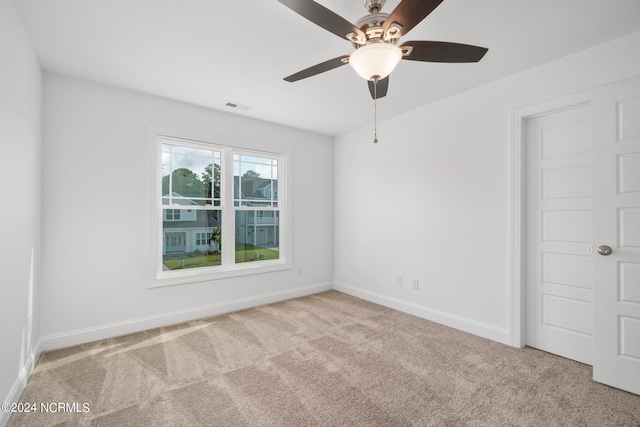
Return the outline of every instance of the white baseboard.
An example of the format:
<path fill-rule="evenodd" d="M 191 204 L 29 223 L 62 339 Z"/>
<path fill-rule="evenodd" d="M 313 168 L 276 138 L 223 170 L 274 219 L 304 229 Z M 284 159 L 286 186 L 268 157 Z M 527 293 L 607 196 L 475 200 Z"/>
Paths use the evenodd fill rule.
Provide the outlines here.
<path fill-rule="evenodd" d="M 509 331 L 486 324 L 416 304 L 353 286 L 340 283 L 334 283 L 334 289 L 359 298 L 385 306 L 406 313 L 472 334 L 505 344 L 510 345 L 511 340 Z"/>
<path fill-rule="evenodd" d="M 20 371 L 17 378 L 6 397 L 2 402 L 15 403 L 19 402 L 19 400 L 30 377 L 35 367 L 41 352 L 41 341 L 38 341 L 32 351 L 23 367 Z M 8 423 L 11 413 L 9 412 L 0 411 L 0 426 L 4 427 Z"/>
<path fill-rule="evenodd" d="M 232 312 L 254 307 L 318 293 L 334 289 L 332 282 L 313 285 L 228 301 L 194 308 L 109 324 L 41 337 L 41 351 L 47 351 L 81 344 L 156 328 Z"/>

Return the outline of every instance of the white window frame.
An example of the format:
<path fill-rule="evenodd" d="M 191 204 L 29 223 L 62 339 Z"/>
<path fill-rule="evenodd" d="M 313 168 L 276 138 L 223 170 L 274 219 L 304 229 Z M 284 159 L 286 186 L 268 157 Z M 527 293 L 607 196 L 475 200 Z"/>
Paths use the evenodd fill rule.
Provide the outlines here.
<path fill-rule="evenodd" d="M 149 262 L 150 288 L 169 286 L 279 271 L 292 269 L 291 206 L 287 199 L 291 192 L 290 165 L 288 161 L 291 153 L 279 150 L 269 151 L 257 149 L 258 142 L 250 141 L 231 141 L 227 139 L 210 135 L 150 124 L 148 131 L 148 168 L 149 240 Z M 217 266 L 167 271 L 163 271 L 162 264 L 163 232 L 163 210 L 161 193 L 162 151 L 163 138 L 175 140 L 179 144 L 184 141 L 184 145 L 221 151 L 221 175 L 222 247 L 222 266 Z M 278 158 L 278 182 L 279 242 L 279 259 L 240 263 L 235 264 L 235 216 L 233 180 L 233 169 L 234 153 Z M 165 210 L 172 208 L 164 205 Z"/>

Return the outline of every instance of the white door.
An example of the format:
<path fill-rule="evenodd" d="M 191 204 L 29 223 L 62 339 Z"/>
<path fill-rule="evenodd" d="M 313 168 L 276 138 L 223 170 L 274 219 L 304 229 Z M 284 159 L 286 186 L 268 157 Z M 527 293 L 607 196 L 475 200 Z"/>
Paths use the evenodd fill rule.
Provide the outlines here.
<path fill-rule="evenodd" d="M 259 228 L 257 231 L 257 236 L 256 241 L 257 245 L 263 245 L 267 243 L 266 230 L 263 228 Z"/>
<path fill-rule="evenodd" d="M 182 232 L 167 232 L 165 235 L 165 252 L 169 253 L 170 252 L 184 252 L 186 247 L 185 245 L 186 239 L 186 233 Z"/>
<path fill-rule="evenodd" d="M 528 119 L 526 125 L 527 134 L 526 243 L 526 344 L 539 349 L 588 364 L 593 364 L 593 326 L 594 322 L 593 261 L 591 250 L 593 238 L 592 187 L 593 165 L 593 144 L 590 106 L 583 106 Z"/>
<path fill-rule="evenodd" d="M 593 98 L 595 172 L 594 179 L 594 257 L 595 279 L 594 380 L 640 394 L 640 80 L 636 79 L 597 90 Z M 609 246 L 612 251 L 610 255 L 601 255 L 595 251 L 599 246 Z"/>

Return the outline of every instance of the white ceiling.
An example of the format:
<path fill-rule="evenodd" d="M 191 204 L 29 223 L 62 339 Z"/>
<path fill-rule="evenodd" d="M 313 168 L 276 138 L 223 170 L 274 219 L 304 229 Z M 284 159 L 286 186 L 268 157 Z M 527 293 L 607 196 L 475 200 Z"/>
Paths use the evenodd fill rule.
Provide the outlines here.
<path fill-rule="evenodd" d="M 292 84 L 284 81 L 283 77 L 329 59 L 352 52 L 352 45 L 299 16 L 275 0 L 13 0 L 16 8 L 45 70 L 138 91 L 333 136 L 373 123 L 373 104 L 366 83 L 348 65 Z M 443 98 L 640 30 L 640 0 L 445 0 L 435 11 L 400 40 L 437 40 L 479 45 L 490 49 L 478 64 L 443 64 L 402 61 L 391 75 L 388 95 L 378 102 L 378 119 L 384 119 Z M 317 0 L 323 5 L 353 23 L 366 14 L 362 0 Z M 249 112 L 225 107 L 227 100 L 251 106 Z M 390 13 L 400 0 L 388 0 L 382 12 Z"/>

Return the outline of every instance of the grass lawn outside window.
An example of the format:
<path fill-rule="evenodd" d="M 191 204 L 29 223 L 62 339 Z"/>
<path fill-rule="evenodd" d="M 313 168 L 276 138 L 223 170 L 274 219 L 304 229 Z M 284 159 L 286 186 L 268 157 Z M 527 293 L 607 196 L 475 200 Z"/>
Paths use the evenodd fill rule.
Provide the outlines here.
<path fill-rule="evenodd" d="M 191 253 L 192 254 L 184 253 L 166 257 L 163 261 L 164 266 L 170 270 L 177 270 L 191 268 L 217 266 L 221 265 L 221 254 Z M 236 263 L 252 262 L 253 261 L 279 259 L 279 253 L 277 250 L 246 244 L 236 244 L 235 259 Z"/>

